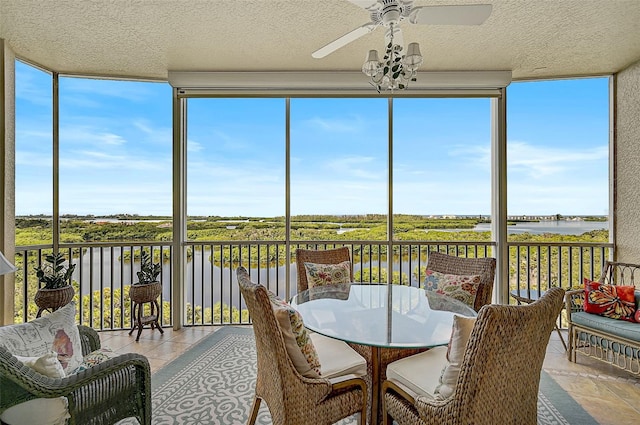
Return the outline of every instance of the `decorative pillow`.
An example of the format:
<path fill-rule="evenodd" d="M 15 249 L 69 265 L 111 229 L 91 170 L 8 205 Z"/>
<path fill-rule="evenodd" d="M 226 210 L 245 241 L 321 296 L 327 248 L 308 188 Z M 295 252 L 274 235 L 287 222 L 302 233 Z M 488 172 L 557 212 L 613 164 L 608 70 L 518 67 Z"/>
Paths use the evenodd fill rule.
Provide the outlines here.
<path fill-rule="evenodd" d="M 71 417 L 68 411 L 68 401 L 66 397 L 58 397 L 54 398 L 40 398 L 34 399 L 12 406 L 0 414 L 0 419 L 3 424 L 11 424 L 66 425 L 69 418 Z"/>
<path fill-rule="evenodd" d="M 58 359 L 58 353 L 52 351 L 39 357 L 26 357 L 15 355 L 15 357 L 25 365 L 33 369 L 42 375 L 54 378 L 65 378 L 65 372 L 61 364 Z"/>
<path fill-rule="evenodd" d="M 295 368 L 303 376 L 311 378 L 318 378 L 321 373 L 321 367 L 318 355 L 314 345 L 306 329 L 301 315 L 289 304 L 268 290 L 273 310 L 283 335 L 285 342 L 285 346 Z"/>
<path fill-rule="evenodd" d="M 72 372 L 74 374 L 90 368 L 112 358 L 118 357 L 120 355 L 109 348 L 104 347 L 94 351 L 84 356 L 82 363 Z"/>
<path fill-rule="evenodd" d="M 75 321 L 75 303 L 73 302 L 49 314 L 26 323 L 0 327 L 0 344 L 12 354 L 27 357 L 40 357 L 52 351 L 58 353 L 58 359 L 67 375 L 77 367 L 82 361 L 82 348 L 78 328 Z"/>
<path fill-rule="evenodd" d="M 596 314 L 609 318 L 629 321 L 633 322 L 636 310 L 634 290 L 635 286 L 609 285 L 603 284 L 599 282 L 594 282 L 584 277 L 585 300 L 584 301 L 584 311 L 589 313 Z"/>
<path fill-rule="evenodd" d="M 460 275 L 446 274 L 426 269 L 425 272 L 426 276 L 424 284 L 425 289 L 446 295 L 463 302 L 473 308 L 478 287 L 480 283 L 480 275 Z"/>
<path fill-rule="evenodd" d="M 435 389 L 434 396 L 445 399 L 453 395 L 464 356 L 467 344 L 476 321 L 476 318 L 471 318 L 454 315 L 451 337 L 448 346 L 446 355 L 448 363 L 443 369 L 438 385 Z"/>
<path fill-rule="evenodd" d="M 309 288 L 316 286 L 339 284 L 350 283 L 351 279 L 351 263 L 349 260 L 336 264 L 320 264 L 305 262 L 304 264 Z"/>

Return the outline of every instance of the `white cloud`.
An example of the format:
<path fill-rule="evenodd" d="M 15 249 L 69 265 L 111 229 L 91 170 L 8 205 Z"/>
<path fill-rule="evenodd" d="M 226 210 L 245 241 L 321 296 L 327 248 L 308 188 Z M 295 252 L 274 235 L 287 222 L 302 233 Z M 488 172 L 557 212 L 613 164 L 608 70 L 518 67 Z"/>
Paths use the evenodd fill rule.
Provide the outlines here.
<path fill-rule="evenodd" d="M 204 148 L 202 144 L 193 140 L 189 139 L 187 142 L 187 150 L 190 152 L 199 152 L 203 150 Z"/>
<path fill-rule="evenodd" d="M 380 171 L 376 170 L 375 162 L 377 158 L 369 156 L 344 156 L 346 157 L 337 158 L 329 160 L 326 164 L 326 168 L 336 173 L 336 175 L 341 176 L 344 180 L 348 180 L 352 178 L 375 180 L 384 179 L 387 175 L 385 170 Z"/>
<path fill-rule="evenodd" d="M 509 173 L 521 173 L 530 178 L 537 179 L 558 175 L 576 168 L 581 168 L 596 162 L 602 162 L 606 168 L 606 162 L 608 158 L 608 146 L 601 146 L 581 149 L 574 146 L 560 147 L 537 146 L 521 141 L 509 141 L 507 147 L 508 152 L 507 157 Z"/>
<path fill-rule="evenodd" d="M 359 116 L 351 116 L 349 117 L 328 119 L 330 118 L 314 117 L 304 122 L 307 126 L 323 131 L 337 133 L 356 133 L 362 131 L 365 127 L 364 120 Z"/>

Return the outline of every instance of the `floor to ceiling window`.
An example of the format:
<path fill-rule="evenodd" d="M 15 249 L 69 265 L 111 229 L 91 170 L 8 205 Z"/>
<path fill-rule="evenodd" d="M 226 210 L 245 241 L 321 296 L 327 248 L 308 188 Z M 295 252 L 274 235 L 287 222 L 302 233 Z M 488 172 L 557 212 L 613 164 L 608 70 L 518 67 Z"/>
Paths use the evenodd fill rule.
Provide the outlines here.
<path fill-rule="evenodd" d="M 520 282 L 526 281 L 528 287 L 535 289 L 540 287 L 538 282 L 549 282 L 550 286 L 574 287 L 582 285 L 582 277 L 598 277 L 603 259 L 608 255 L 604 249 L 595 249 L 587 245 L 567 248 L 554 245 L 531 247 L 530 243 L 558 244 L 562 242 L 591 243 L 605 243 L 609 241 L 609 202 L 613 184 L 609 179 L 609 78 L 586 78 L 580 79 L 512 83 L 507 90 L 507 165 L 507 206 L 509 219 L 508 240 L 512 242 L 510 260 L 511 287 L 523 286 Z M 572 275 L 571 270 L 580 271 Z"/>
<path fill-rule="evenodd" d="M 33 233 L 34 222 L 18 234 L 18 245 L 51 244 L 55 194 L 59 194 L 60 242 L 73 258 L 81 244 L 98 242 L 82 267 L 96 267 L 80 291 L 87 296 L 107 281 L 115 290 L 134 281 L 132 264 L 118 281 L 112 262 L 140 254 L 140 250 L 160 247 L 165 282 L 168 288 L 176 264 L 184 264 L 191 323 L 217 323 L 236 314 L 217 302 L 242 307 L 233 279 L 233 267 L 249 263 L 258 280 L 285 297 L 295 285 L 295 247 L 304 246 L 322 248 L 345 244 L 351 246 L 356 281 L 420 284 L 428 250 L 436 249 L 464 256 L 495 255 L 491 229 L 492 198 L 504 194 L 492 193 L 492 176 L 500 166 L 492 170 L 492 97 L 500 94 L 494 89 L 447 97 L 401 97 L 395 98 L 247 96 L 240 92 L 224 98 L 215 93 L 181 91 L 177 105 L 186 105 L 184 146 L 173 142 L 171 88 L 168 84 L 69 77 L 59 77 L 59 186 L 54 180 L 54 107 L 52 75 L 18 62 L 16 66 L 16 213 L 19 226 L 23 216 L 42 214 L 43 224 L 40 234 Z M 561 277 L 581 268 L 577 263 L 564 264 L 574 251 L 579 262 L 607 256 L 609 200 L 609 94 L 607 78 L 513 83 L 508 87 L 507 134 L 508 245 L 511 287 L 538 286 L 547 281 L 567 287 L 574 285 Z M 172 175 L 182 148 L 186 157 L 185 181 Z M 175 222 L 186 220 L 186 240 L 173 241 Z M 566 243 L 595 241 L 601 251 L 588 252 Z M 184 194 L 187 217 L 172 217 L 173 208 Z M 185 193 L 174 193 L 176 180 L 184 184 Z M 141 241 L 134 247 L 124 247 L 122 241 Z"/>

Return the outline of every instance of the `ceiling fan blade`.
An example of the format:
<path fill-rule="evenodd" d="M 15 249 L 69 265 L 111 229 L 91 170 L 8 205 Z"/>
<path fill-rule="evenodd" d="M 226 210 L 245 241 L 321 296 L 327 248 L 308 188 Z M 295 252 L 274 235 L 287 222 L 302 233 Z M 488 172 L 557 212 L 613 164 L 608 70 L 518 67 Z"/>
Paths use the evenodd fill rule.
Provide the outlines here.
<path fill-rule="evenodd" d="M 409 17 L 410 22 L 416 24 L 443 25 L 481 25 L 490 15 L 492 11 L 492 5 L 488 4 L 480 4 L 476 5 L 458 5 L 436 6 L 426 6 L 413 9 Z"/>
<path fill-rule="evenodd" d="M 378 0 L 347 0 L 347 1 L 368 11 L 371 11 L 380 8 L 381 6 Z"/>
<path fill-rule="evenodd" d="M 352 31 L 333 41 L 321 48 L 312 53 L 312 57 L 317 59 L 322 58 L 344 46 L 353 41 L 373 31 L 378 25 L 374 23 L 370 22 Z"/>

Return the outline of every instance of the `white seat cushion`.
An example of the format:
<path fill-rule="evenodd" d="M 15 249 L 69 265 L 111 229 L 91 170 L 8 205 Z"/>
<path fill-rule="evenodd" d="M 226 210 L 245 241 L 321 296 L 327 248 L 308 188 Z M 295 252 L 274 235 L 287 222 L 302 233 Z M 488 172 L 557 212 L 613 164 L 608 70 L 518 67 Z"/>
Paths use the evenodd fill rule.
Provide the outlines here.
<path fill-rule="evenodd" d="M 346 343 L 317 333 L 312 333 L 310 336 L 316 349 L 320 361 L 322 378 L 332 378 L 352 374 L 359 376 L 363 376 L 367 374 L 367 367 L 366 360 Z"/>
<path fill-rule="evenodd" d="M 11 407 L 3 412 L 0 416 L 0 420 L 5 423 L 11 425 L 65 425 L 67 420 L 70 416 L 68 410 L 68 400 L 64 397 L 56 398 L 44 398 L 34 399 Z"/>
<path fill-rule="evenodd" d="M 440 384 L 439 380 L 443 369 L 448 363 L 446 356 L 447 352 L 447 346 L 440 346 L 421 353 L 404 358 L 393 362 L 388 365 L 386 371 L 387 379 L 399 384 L 412 392 L 414 397 L 420 395 L 435 398 L 435 393 L 436 387 Z"/>

